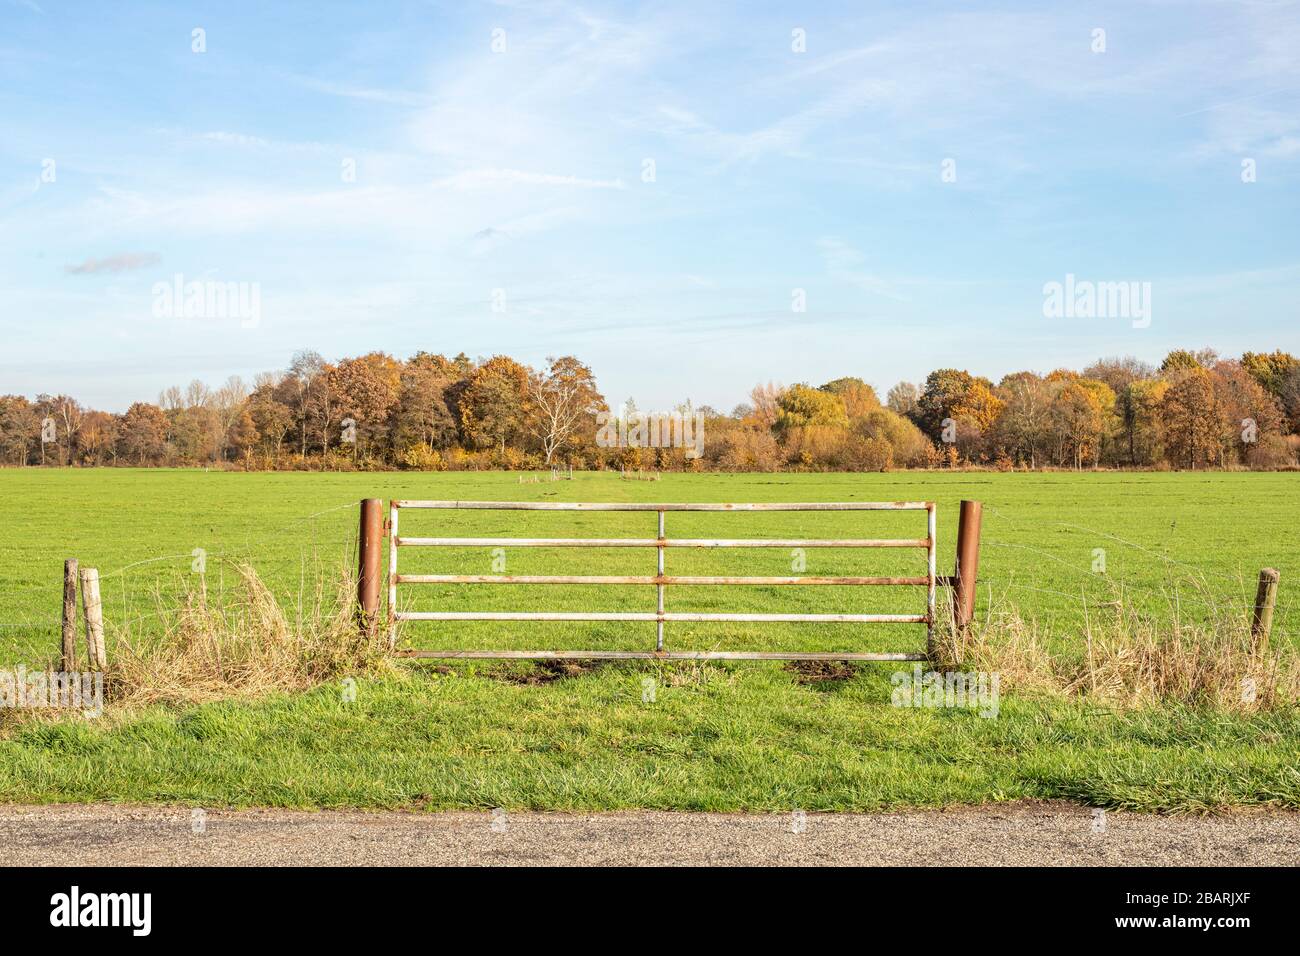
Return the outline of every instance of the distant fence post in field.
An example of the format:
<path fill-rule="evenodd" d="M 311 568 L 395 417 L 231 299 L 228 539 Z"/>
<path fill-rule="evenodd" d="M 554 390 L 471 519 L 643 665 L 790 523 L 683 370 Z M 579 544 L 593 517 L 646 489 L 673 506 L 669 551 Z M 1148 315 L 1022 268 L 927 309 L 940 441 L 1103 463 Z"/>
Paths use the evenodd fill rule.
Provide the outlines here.
<path fill-rule="evenodd" d="M 358 546 L 358 591 L 359 625 L 366 635 L 373 636 L 376 632 L 381 582 L 381 552 L 383 532 L 382 501 L 376 497 L 361 500 Z"/>
<path fill-rule="evenodd" d="M 1269 641 L 1280 576 L 1279 572 L 1271 567 L 1260 570 L 1257 594 L 1253 614 L 1251 630 L 1252 640 L 1257 647 L 1266 647 Z"/>
<path fill-rule="evenodd" d="M 86 628 L 88 659 L 88 668 L 91 672 L 104 671 L 106 663 L 106 655 L 103 628 L 102 607 L 97 569 L 86 568 L 79 571 Z"/>
<path fill-rule="evenodd" d="M 65 560 L 64 569 L 62 623 L 61 669 L 65 674 L 76 670 L 76 611 L 78 572 L 78 560 L 73 558 Z"/>
<path fill-rule="evenodd" d="M 980 541 L 982 521 L 982 502 L 962 499 L 960 506 L 957 540 L 957 555 L 954 582 L 954 611 L 956 623 L 959 629 L 964 631 L 973 620 L 980 549 Z"/>

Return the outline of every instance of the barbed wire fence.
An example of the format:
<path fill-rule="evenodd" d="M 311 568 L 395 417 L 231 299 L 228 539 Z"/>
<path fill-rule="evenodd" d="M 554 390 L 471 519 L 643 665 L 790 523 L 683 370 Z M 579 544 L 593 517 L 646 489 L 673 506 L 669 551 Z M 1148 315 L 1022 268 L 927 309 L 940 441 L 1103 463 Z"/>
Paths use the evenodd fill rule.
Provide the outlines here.
<path fill-rule="evenodd" d="M 1178 614 L 1185 603 L 1219 615 L 1237 614 L 1246 619 L 1255 609 L 1256 575 L 1260 569 L 1241 565 L 1235 574 L 1214 572 L 1199 564 L 1175 558 L 1112 533 L 1061 521 L 1053 528 L 1089 536 L 1092 540 L 1113 542 L 1141 554 L 1167 570 L 1163 586 L 1144 584 L 1135 574 L 1119 579 L 1067 559 L 1058 554 L 1020 542 L 1000 540 L 985 534 L 984 547 L 1021 550 L 1064 567 L 1100 592 L 1095 597 L 1113 596 L 1117 592 L 1141 595 L 1149 608 L 1165 604 Z M 1063 598 L 1077 605 L 1089 601 L 1086 589 L 1076 594 L 1019 582 L 1013 574 L 1004 576 L 983 574 L 980 582 L 985 588 L 1035 592 Z M 1295 602 L 1278 598 L 1273 635 L 1291 638 L 1299 632 L 1291 623 Z M 1024 531 L 1023 527 L 996 509 L 985 505 L 985 511 L 997 520 L 1005 521 L 1013 530 Z M 1109 606 L 1115 602 L 1103 602 L 1097 606 Z"/>
<path fill-rule="evenodd" d="M 309 561 L 319 573 L 327 560 L 341 569 L 356 555 L 356 534 L 350 523 L 341 531 L 320 529 L 317 520 L 327 515 L 357 509 L 357 501 L 352 499 L 345 503 L 292 518 L 276 527 L 257 532 L 255 541 L 249 540 L 245 546 L 227 546 L 213 552 L 199 547 L 190 551 L 165 554 L 133 561 L 99 574 L 105 605 L 121 609 L 121 616 L 111 622 L 115 633 L 127 633 L 139 625 L 165 617 L 171 612 L 165 607 L 141 614 L 140 604 L 170 592 L 182 593 L 192 575 L 199 574 L 201 587 L 206 587 L 207 561 L 215 563 L 217 596 L 225 595 L 225 567 L 232 562 L 252 567 L 273 592 L 283 591 L 284 570 L 298 566 L 299 607 L 301 611 L 301 591 L 306 584 Z M 62 630 L 62 615 L 53 612 L 47 616 L 28 616 L 0 621 L 0 628 L 9 632 L 33 630 L 54 635 Z M 53 583 L 49 589 L 35 588 L 28 601 L 20 596 L 16 603 L 42 604 L 48 602 L 53 610 L 57 605 Z M 201 553 L 203 571 L 195 572 L 196 551 Z M 304 522 L 310 522 L 304 541 L 301 535 Z M 163 602 L 154 599 L 155 607 Z"/>

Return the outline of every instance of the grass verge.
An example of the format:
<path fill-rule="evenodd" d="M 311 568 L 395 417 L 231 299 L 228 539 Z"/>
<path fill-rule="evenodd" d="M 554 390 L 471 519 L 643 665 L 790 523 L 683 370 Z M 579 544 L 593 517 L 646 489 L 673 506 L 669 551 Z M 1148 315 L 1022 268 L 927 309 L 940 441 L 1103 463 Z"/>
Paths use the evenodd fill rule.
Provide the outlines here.
<path fill-rule="evenodd" d="M 1203 812 L 1259 806 L 1300 809 L 1300 723 L 1294 658 L 1257 645 L 1232 621 L 1174 625 L 1121 609 L 1087 624 L 1081 652 L 1048 653 L 1049 640 L 1010 605 L 997 603 L 966 641 L 949 631 L 946 666 L 999 674 L 1004 692 L 992 717 L 985 707 L 894 707 L 895 665 L 785 666 L 765 663 L 419 664 L 399 668 L 384 660 L 380 645 L 357 637 L 346 576 L 335 590 L 318 587 L 291 618 L 249 567 L 239 567 L 237 586 L 215 607 L 200 588 L 168 610 L 161 637 L 117 641 L 119 658 L 109 676 L 110 706 L 101 718 L 10 715 L 0 731 L 0 802 L 120 801 L 225 806 L 571 810 L 860 811 L 1063 797 L 1098 806 L 1161 812 Z M 1255 682 L 1247 700 L 1243 677 Z"/>
<path fill-rule="evenodd" d="M 1293 709 L 1244 714 L 1170 707 L 1105 710 L 1076 699 L 1007 697 L 996 720 L 969 710 L 890 707 L 890 667 L 861 665 L 849 679 L 808 683 L 778 664 L 698 665 L 687 668 L 615 663 L 543 683 L 525 684 L 491 677 L 489 667 L 417 668 L 406 674 L 358 682 L 351 702 L 338 684 L 253 700 L 211 702 L 187 708 L 153 706 L 98 721 L 26 722 L 0 740 L 0 800 L 12 802 L 135 801 L 243 807 L 612 810 L 637 808 L 729 811 L 824 810 L 857 811 L 983 803 L 1029 798 L 1067 798 L 1098 806 L 1161 812 L 1200 812 L 1254 806 L 1300 808 L 1300 715 Z M 647 677 L 655 682 L 654 701 L 644 700 Z"/>

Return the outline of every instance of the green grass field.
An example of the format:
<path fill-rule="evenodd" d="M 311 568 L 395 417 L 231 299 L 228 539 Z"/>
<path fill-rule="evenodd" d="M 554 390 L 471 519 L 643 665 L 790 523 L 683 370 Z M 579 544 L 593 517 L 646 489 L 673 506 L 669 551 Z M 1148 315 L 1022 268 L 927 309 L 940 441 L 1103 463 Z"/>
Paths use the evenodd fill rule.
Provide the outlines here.
<path fill-rule="evenodd" d="M 951 572 L 958 500 L 975 497 L 986 504 L 980 600 L 1012 601 L 1026 614 L 1051 623 L 1056 640 L 1065 647 L 1077 638 L 1084 613 L 1124 593 L 1125 600 L 1161 614 L 1205 617 L 1211 603 L 1248 613 L 1259 568 L 1273 566 L 1283 573 L 1275 631 L 1279 640 L 1296 641 L 1300 618 L 1292 596 L 1300 575 L 1300 476 L 1289 474 L 996 474 L 666 475 L 658 482 L 621 480 L 616 474 L 582 474 L 573 481 L 521 485 L 513 474 L 248 474 L 190 471 L 0 469 L 0 518 L 6 531 L 0 558 L 0 662 L 42 664 L 57 650 L 62 560 L 74 556 L 101 571 L 106 618 L 131 632 L 150 628 L 158 593 L 173 594 L 196 582 L 194 550 L 206 552 L 209 591 L 221 591 L 231 561 L 248 561 L 289 605 L 318 574 L 331 574 L 352 556 L 360 497 L 624 501 L 813 501 L 932 500 L 938 502 L 939 573 Z M 924 513 L 669 513 L 669 537 L 924 537 Z M 654 514 L 407 511 L 401 528 L 404 535 L 654 537 Z M 669 588 L 669 610 L 920 612 L 925 605 L 921 588 Z M 783 647 L 899 650 L 922 646 L 923 627 L 902 625 L 699 625 L 668 625 L 671 645 L 682 649 Z M 403 638 L 410 646 L 644 649 L 653 642 L 653 624 L 420 624 L 409 625 Z M 654 610 L 653 587 L 465 586 L 404 586 L 404 608 Z M 652 549 L 506 549 L 505 570 L 512 574 L 651 574 L 655 568 Z M 768 549 L 712 551 L 674 549 L 666 554 L 669 574 L 792 574 L 792 553 Z M 807 549 L 807 574 L 924 573 L 923 551 Z M 490 549 L 403 549 L 402 571 L 490 574 L 500 570 Z M 1093 569 L 1104 550 L 1105 574 Z"/>
<path fill-rule="evenodd" d="M 810 681 L 780 664 L 674 665 L 640 662 L 602 666 L 546 683 L 519 683 L 519 670 L 485 662 L 440 670 L 413 664 L 397 677 L 361 681 L 352 704 L 332 684 L 298 695 L 188 707 L 152 707 L 106 719 L 21 722 L 0 733 L 0 801 L 161 800 L 207 805 L 757 809 L 867 809 L 1050 796 L 1164 812 L 1259 804 L 1300 807 L 1300 719 L 1293 710 L 1246 716 L 1163 708 L 1116 713 L 1074 701 L 1005 698 L 997 720 L 966 710 L 918 710 L 890 707 L 890 664 L 859 666 L 843 681 Z M 132 636 L 158 627 L 157 605 L 195 583 L 193 551 L 206 551 L 208 593 L 220 595 L 234 578 L 226 561 L 249 561 L 288 606 L 351 559 L 360 497 L 625 501 L 937 500 L 941 572 L 951 571 L 957 501 L 975 497 L 986 504 L 981 600 L 1009 601 L 1050 627 L 1058 650 L 1078 649 L 1083 619 L 1117 594 L 1160 615 L 1205 617 L 1211 607 L 1247 615 L 1259 567 L 1274 566 L 1283 573 L 1274 640 L 1296 644 L 1300 619 L 1292 597 L 1300 572 L 1299 477 L 1288 474 L 1003 474 L 667 475 L 659 482 L 621 481 L 616 474 L 581 474 L 572 482 L 525 484 L 506 474 L 240 474 L 188 471 L 45 471 L 0 469 L 0 667 L 47 665 L 57 652 L 62 560 L 73 555 L 102 572 L 106 617 Z M 671 648 L 912 650 L 925 645 L 921 625 L 700 625 L 668 625 Z M 924 513 L 668 514 L 668 536 L 922 537 Z M 402 643 L 422 647 L 649 648 L 653 624 L 423 624 L 408 626 Z M 402 534 L 653 537 L 654 514 L 403 512 Z M 670 588 L 668 609 L 921 611 L 923 588 Z M 409 608 L 653 610 L 653 588 L 410 587 Z M 652 573 L 654 551 L 506 550 L 507 573 Z M 790 574 L 792 554 L 774 551 L 670 552 L 669 573 Z M 805 574 L 923 573 L 923 552 L 807 550 Z M 402 570 L 490 574 L 498 570 L 489 551 L 413 549 L 402 554 Z M 643 701 L 645 679 L 655 681 L 655 700 Z M 1093 571 L 1103 548 L 1106 573 Z"/>

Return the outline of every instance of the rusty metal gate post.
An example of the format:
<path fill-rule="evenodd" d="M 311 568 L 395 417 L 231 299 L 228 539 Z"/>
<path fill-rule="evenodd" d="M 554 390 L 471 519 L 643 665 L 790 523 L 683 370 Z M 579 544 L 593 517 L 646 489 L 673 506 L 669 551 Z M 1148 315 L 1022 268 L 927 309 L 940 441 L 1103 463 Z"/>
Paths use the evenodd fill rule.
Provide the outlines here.
<path fill-rule="evenodd" d="M 963 499 L 960 504 L 957 544 L 954 597 L 954 615 L 958 630 L 965 631 L 973 620 L 980 549 L 980 540 L 982 520 L 982 502 Z"/>
<path fill-rule="evenodd" d="M 380 499 L 369 498 L 360 501 L 360 520 L 358 542 L 358 623 L 365 636 L 374 637 L 378 620 L 381 574 L 381 553 L 383 530 L 382 503 Z"/>

